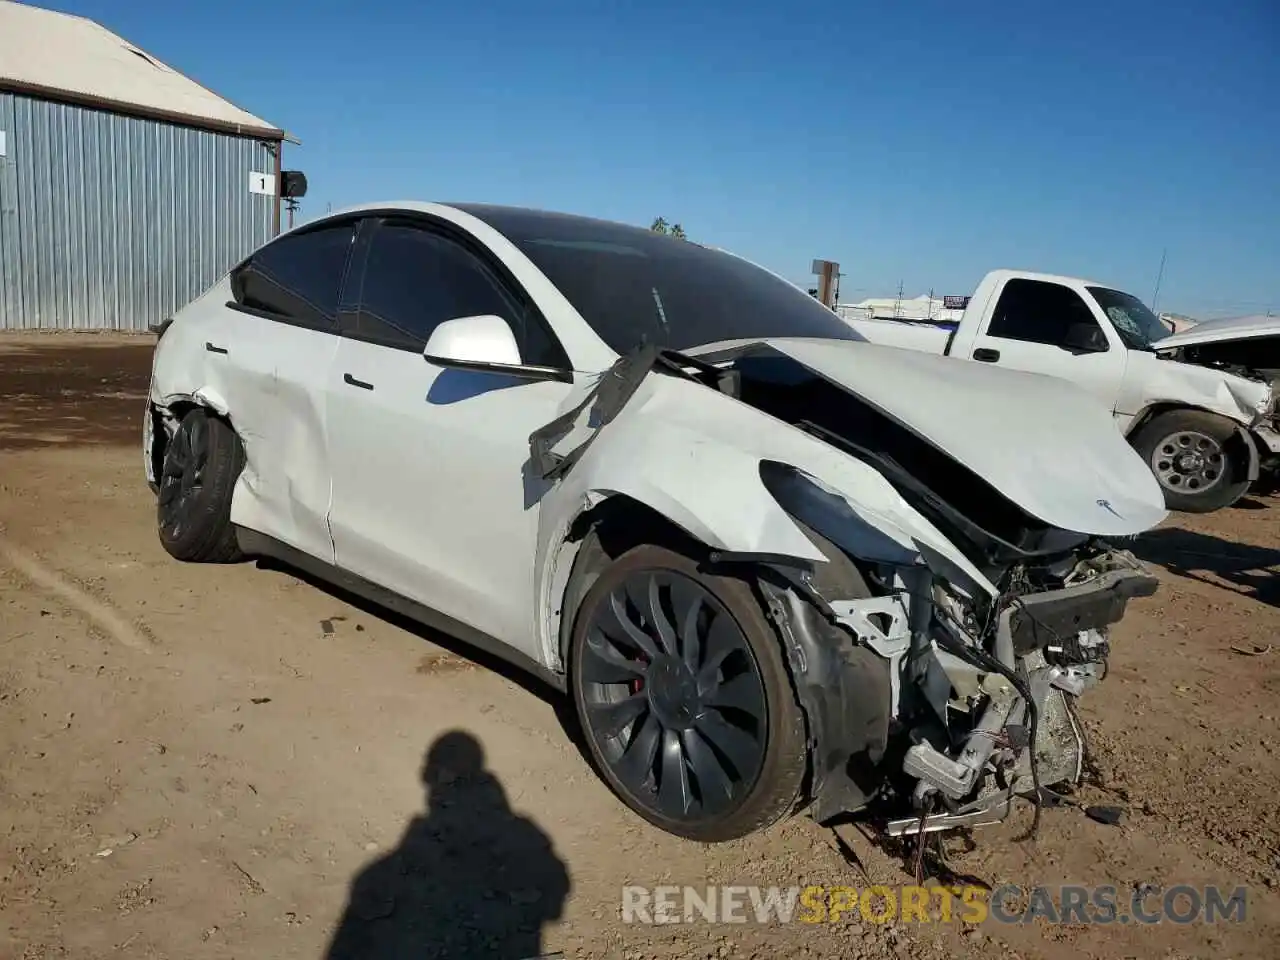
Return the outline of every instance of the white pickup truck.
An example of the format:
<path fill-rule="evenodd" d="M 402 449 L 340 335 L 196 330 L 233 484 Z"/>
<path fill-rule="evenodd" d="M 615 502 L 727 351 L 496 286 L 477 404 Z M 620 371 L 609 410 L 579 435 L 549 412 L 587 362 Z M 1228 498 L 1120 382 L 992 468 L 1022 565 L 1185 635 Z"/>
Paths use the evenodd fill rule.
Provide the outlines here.
<path fill-rule="evenodd" d="M 1159 351 L 1170 330 L 1136 296 L 1080 278 L 998 269 L 987 274 L 972 295 L 955 330 L 884 320 L 847 320 L 853 328 L 871 342 L 936 353 L 955 358 L 1055 376 L 1073 382 L 1099 398 L 1112 412 L 1116 423 L 1158 478 L 1170 509 L 1205 513 L 1230 505 L 1243 496 L 1263 468 L 1280 458 L 1280 442 L 1272 387 L 1263 377 L 1245 376 L 1209 363 L 1179 361 L 1182 351 Z"/>

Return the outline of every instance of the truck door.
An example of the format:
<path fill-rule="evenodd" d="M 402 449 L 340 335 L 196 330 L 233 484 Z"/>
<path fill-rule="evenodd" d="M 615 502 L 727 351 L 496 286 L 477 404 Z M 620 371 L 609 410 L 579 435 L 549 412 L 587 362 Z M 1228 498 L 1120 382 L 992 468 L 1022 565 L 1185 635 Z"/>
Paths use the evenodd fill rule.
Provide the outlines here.
<path fill-rule="evenodd" d="M 1016 278 L 1009 280 L 998 294 L 995 304 L 983 317 L 983 326 L 973 343 L 972 359 L 1012 369 L 1045 374 L 1069 380 L 1094 395 L 1114 413 L 1123 381 L 1127 359 L 1127 350 L 1110 324 L 1103 324 L 1078 292 L 1070 287 L 1050 281 Z"/>

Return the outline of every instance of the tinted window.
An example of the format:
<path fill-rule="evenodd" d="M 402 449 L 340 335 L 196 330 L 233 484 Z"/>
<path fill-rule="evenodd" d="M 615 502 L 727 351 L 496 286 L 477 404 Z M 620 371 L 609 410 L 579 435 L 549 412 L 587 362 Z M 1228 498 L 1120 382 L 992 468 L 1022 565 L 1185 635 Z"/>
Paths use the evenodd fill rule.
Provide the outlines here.
<path fill-rule="evenodd" d="M 1075 291 L 1061 284 L 1023 279 L 1015 279 L 1008 282 L 1001 294 L 987 333 L 993 337 L 1055 345 L 1063 344 L 1067 329 L 1074 325 L 1087 325 L 1095 329 L 1105 343 L 1105 336 L 1086 303 Z"/>
<path fill-rule="evenodd" d="M 245 306 L 308 325 L 329 326 L 335 322 L 341 285 L 355 229 L 350 223 L 283 237 L 264 247 L 234 273 L 232 284 L 236 301 Z"/>
<path fill-rule="evenodd" d="M 646 342 L 680 350 L 729 340 L 792 336 L 861 340 L 840 318 L 802 290 L 734 256 L 640 228 L 574 216 L 483 205 L 460 204 L 456 206 L 485 221 L 511 240 L 558 288 L 611 349 L 625 355 Z"/>
<path fill-rule="evenodd" d="M 509 290 L 477 256 L 453 240 L 414 225 L 385 222 L 373 236 L 361 290 L 360 323 L 363 333 L 390 345 L 420 350 L 440 323 L 465 316 L 496 315 L 508 321 L 521 348 L 522 361 L 531 365 L 564 366 L 563 357 L 522 299 Z"/>

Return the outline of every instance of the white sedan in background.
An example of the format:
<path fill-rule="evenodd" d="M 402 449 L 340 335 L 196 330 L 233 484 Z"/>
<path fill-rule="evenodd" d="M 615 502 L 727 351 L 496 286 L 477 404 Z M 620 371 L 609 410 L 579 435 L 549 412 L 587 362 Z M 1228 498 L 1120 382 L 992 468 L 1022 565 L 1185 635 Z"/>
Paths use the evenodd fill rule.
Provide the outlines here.
<path fill-rule="evenodd" d="M 1070 704 L 1104 673 L 1108 627 L 1156 583 L 1131 556 L 1103 539 L 1146 531 L 1166 516 L 1159 486 L 1100 405 L 1064 381 L 868 344 L 804 291 L 735 256 L 645 230 L 591 219 L 496 206 L 395 203 L 355 208 L 311 222 L 268 243 L 159 329 L 145 428 L 146 472 L 157 494 L 160 540 L 176 559 L 205 562 L 268 554 L 507 658 L 570 693 L 599 772 L 628 805 L 665 831 L 709 842 L 741 836 L 804 808 L 820 819 L 867 808 L 886 815 L 889 832 L 945 829 L 1001 819 L 1014 796 L 1078 777 L 1083 749 Z"/>

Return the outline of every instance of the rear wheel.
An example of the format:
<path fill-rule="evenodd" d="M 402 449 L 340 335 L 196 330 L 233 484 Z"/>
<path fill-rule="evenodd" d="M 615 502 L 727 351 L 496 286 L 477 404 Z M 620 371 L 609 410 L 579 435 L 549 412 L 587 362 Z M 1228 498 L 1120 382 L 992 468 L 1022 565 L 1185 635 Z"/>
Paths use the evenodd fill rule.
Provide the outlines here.
<path fill-rule="evenodd" d="M 186 414 L 166 447 L 158 494 L 158 526 L 161 543 L 169 554 L 180 560 L 198 562 L 232 562 L 242 558 L 230 518 L 232 491 L 246 460 L 239 437 L 229 425 L 201 408 L 194 408 Z"/>
<path fill-rule="evenodd" d="M 1207 513 L 1226 507 L 1240 499 L 1249 487 L 1246 469 L 1227 447 L 1236 432 L 1230 420 L 1207 412 L 1194 410 L 1178 410 L 1159 415 L 1142 427 L 1132 439 L 1133 446 L 1144 457 L 1160 484 L 1167 506 L 1172 510 L 1195 513 Z"/>
<path fill-rule="evenodd" d="M 740 580 L 704 573 L 690 557 L 663 547 L 644 544 L 627 551 L 602 570 L 579 606 L 571 640 L 571 687 L 588 746 L 600 771 L 615 793 L 642 817 L 672 834 L 707 842 L 733 840 L 767 826 L 791 810 L 800 792 L 807 762 L 803 721 L 777 639 L 750 587 Z"/>

